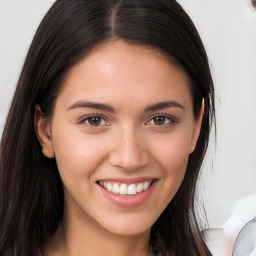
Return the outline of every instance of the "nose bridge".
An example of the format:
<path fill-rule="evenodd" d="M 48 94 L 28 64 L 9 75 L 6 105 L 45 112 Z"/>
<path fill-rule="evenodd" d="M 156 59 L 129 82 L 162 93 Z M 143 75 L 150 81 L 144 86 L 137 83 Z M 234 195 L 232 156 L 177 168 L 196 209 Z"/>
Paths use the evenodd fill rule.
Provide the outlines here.
<path fill-rule="evenodd" d="M 142 137 L 143 135 L 139 129 L 137 129 L 131 125 L 127 125 L 120 128 L 117 133 L 114 140 L 114 145 L 109 158 L 111 164 L 122 168 L 126 170 L 135 170 L 146 165 L 149 160 L 149 155 Z"/>

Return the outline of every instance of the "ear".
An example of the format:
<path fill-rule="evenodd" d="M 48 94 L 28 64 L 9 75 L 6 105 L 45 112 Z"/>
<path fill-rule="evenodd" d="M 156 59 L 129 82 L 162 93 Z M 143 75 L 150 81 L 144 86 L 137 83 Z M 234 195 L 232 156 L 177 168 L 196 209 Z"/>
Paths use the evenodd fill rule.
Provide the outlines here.
<path fill-rule="evenodd" d="M 192 138 L 191 144 L 191 148 L 190 153 L 192 153 L 195 149 L 198 138 L 200 134 L 202 121 L 203 120 L 204 110 L 204 100 L 203 98 L 201 108 L 199 116 L 194 122 L 194 126 Z"/>
<path fill-rule="evenodd" d="M 37 136 L 38 140 L 42 147 L 42 151 L 44 155 L 48 158 L 54 158 L 55 156 L 54 149 L 53 149 L 51 133 L 50 127 L 50 123 L 49 119 L 45 117 L 45 116 L 41 110 L 40 106 L 37 104 L 35 108 L 35 113 L 34 124 L 35 132 Z"/>

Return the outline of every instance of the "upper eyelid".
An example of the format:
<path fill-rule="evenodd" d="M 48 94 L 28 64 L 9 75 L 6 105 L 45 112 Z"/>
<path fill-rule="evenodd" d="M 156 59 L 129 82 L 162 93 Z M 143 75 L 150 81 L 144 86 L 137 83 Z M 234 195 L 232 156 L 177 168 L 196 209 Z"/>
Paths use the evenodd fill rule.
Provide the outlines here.
<path fill-rule="evenodd" d="M 84 115 L 79 118 L 78 117 L 78 121 L 86 120 L 87 119 L 91 117 L 99 117 L 105 120 L 107 120 L 107 116 L 106 118 L 105 115 L 99 114 L 86 114 L 88 115 Z"/>
<path fill-rule="evenodd" d="M 110 123 L 106 117 L 104 115 L 100 114 L 87 114 L 89 115 L 85 115 L 78 119 L 78 122 L 79 124 L 85 122 L 88 118 L 93 117 L 98 117 L 102 118 L 105 122 Z"/>
<path fill-rule="evenodd" d="M 145 122 L 147 123 L 153 120 L 154 118 L 162 116 L 160 117 L 164 117 L 170 119 L 170 121 L 175 122 L 179 121 L 178 120 L 178 119 L 168 114 L 157 114 L 151 117 L 149 118 L 151 119 L 147 119 L 149 120 Z"/>

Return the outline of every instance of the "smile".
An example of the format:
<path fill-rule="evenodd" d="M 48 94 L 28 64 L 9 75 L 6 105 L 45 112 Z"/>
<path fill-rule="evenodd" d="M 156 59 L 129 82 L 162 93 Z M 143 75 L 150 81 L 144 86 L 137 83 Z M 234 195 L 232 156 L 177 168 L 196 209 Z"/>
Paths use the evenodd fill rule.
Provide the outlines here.
<path fill-rule="evenodd" d="M 144 191 L 148 190 L 154 181 L 155 180 L 147 180 L 149 181 L 138 182 L 140 183 L 129 184 L 123 183 L 119 184 L 115 182 L 107 181 L 99 181 L 98 184 L 105 189 L 110 192 L 114 193 L 118 195 L 126 196 L 130 196 L 138 194 Z"/>

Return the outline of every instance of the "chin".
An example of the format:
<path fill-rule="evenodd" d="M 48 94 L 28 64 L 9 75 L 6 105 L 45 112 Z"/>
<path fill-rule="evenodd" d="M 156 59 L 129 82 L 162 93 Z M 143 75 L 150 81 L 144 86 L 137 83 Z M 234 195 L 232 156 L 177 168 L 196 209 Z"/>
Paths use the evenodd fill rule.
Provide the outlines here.
<path fill-rule="evenodd" d="M 149 233 L 151 229 L 151 228 L 155 222 L 155 220 L 146 220 L 145 217 L 144 218 L 140 218 L 132 219 L 130 218 L 117 221 L 113 220 L 110 222 L 103 224 L 104 228 L 110 232 L 117 235 L 124 236 L 137 236 L 145 233 Z"/>
<path fill-rule="evenodd" d="M 135 227 L 127 229 L 120 227 L 109 227 L 108 230 L 112 233 L 121 236 L 140 236 L 138 235 L 144 234 L 150 232 L 151 228 L 152 227 L 149 227 L 145 228 L 137 226 L 139 227 Z"/>

